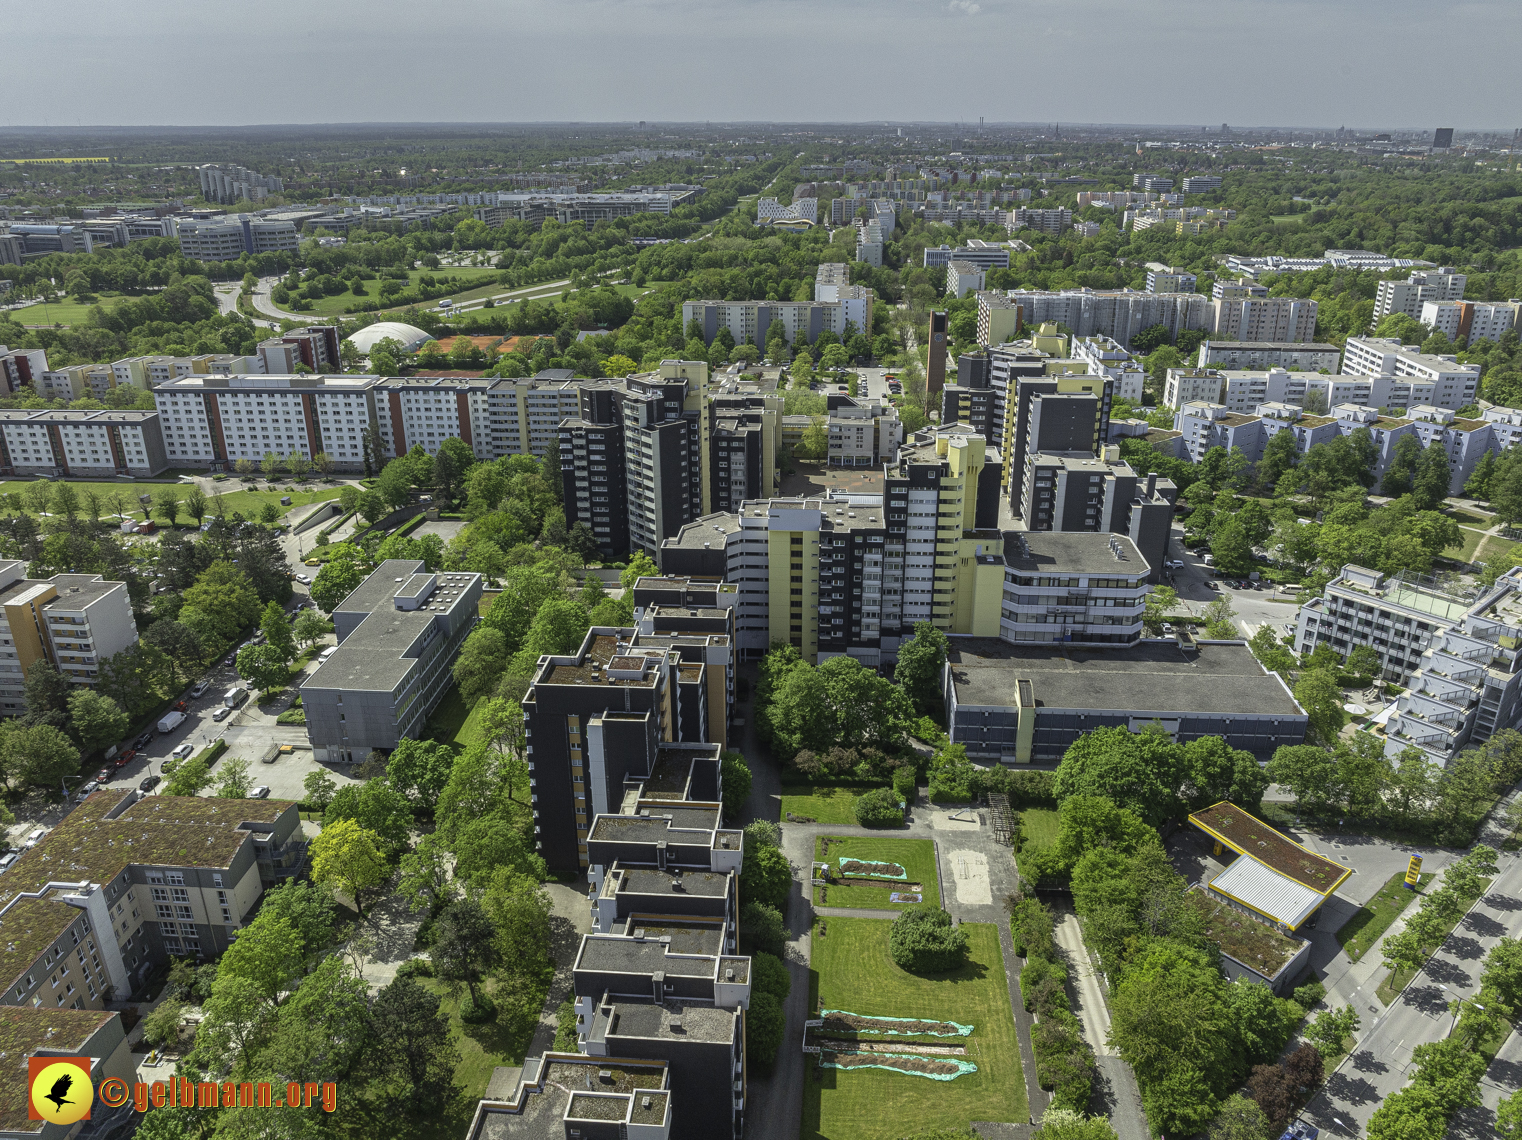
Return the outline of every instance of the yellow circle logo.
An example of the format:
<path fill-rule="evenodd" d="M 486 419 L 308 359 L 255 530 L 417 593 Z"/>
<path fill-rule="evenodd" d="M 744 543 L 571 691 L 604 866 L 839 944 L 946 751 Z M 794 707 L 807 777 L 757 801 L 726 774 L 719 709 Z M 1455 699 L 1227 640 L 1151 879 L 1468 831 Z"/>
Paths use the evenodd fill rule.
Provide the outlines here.
<path fill-rule="evenodd" d="M 88 1071 L 73 1061 L 60 1060 L 40 1069 L 32 1080 L 31 1095 L 32 1106 L 43 1120 L 62 1125 L 70 1125 L 84 1119 L 89 1112 L 94 1098 L 94 1090 Z"/>

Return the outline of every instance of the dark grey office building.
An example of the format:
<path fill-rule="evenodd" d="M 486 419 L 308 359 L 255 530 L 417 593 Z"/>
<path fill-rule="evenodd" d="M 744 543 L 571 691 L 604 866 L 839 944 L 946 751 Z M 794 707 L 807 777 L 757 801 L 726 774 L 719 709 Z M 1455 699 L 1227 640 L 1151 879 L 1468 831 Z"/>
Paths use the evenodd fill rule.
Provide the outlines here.
<path fill-rule="evenodd" d="M 332 612 L 339 648 L 300 686 L 309 739 L 318 762 L 364 761 L 372 750 L 391 751 L 402 737 L 420 737 L 425 720 L 452 683 L 451 667 L 463 642 L 477 620 L 483 581 L 478 573 L 427 571 L 421 560 L 387 560 L 382 564 Z"/>

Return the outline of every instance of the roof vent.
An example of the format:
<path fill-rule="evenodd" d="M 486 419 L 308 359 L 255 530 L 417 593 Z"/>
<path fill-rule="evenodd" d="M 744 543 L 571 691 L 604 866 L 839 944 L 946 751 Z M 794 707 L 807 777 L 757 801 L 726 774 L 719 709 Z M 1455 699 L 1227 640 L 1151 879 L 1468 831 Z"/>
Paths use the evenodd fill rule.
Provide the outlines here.
<path fill-rule="evenodd" d="M 669 1027 L 673 1032 L 683 1032 L 683 1022 L 681 1016 L 672 1016 L 669 1021 Z"/>

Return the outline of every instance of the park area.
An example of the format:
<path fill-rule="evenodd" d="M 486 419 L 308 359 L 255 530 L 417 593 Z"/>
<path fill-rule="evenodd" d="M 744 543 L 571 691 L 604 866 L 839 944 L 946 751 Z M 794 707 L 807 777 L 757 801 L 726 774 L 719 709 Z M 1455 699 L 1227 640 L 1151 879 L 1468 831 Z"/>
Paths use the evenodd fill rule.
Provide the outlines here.
<path fill-rule="evenodd" d="M 922 902 L 940 906 L 935 844 L 927 839 L 821 836 L 815 842 L 815 861 L 828 864 L 830 881 L 828 887 L 814 886 L 815 904 L 835 907 L 890 909 Z"/>
<path fill-rule="evenodd" d="M 77 514 L 90 517 L 96 509 L 89 497 L 96 496 L 100 517 L 106 519 L 123 516 L 141 520 L 145 517 L 139 496 L 146 495 L 152 497 L 152 519 L 161 524 L 169 520 L 159 505 L 165 491 L 173 492 L 182 505 L 191 485 L 172 482 L 92 481 L 70 481 L 61 483 L 33 480 L 0 481 L 0 494 L 18 494 L 24 511 L 38 515 L 35 498 L 39 484 L 48 488 L 49 501 L 43 509 L 50 514 L 58 514 L 57 487 L 71 487 L 77 497 Z M 206 517 L 242 514 L 247 518 L 256 518 L 264 504 L 272 503 L 284 514 L 288 511 L 338 497 L 342 488 L 337 484 L 302 490 L 288 489 L 253 490 L 243 488 L 239 483 L 227 481 L 228 490 L 206 494 Z M 181 505 L 176 519 L 187 522 L 192 517 Z M 290 497 L 291 506 L 281 505 L 281 498 Z"/>
<path fill-rule="evenodd" d="M 802 1130 L 803 1140 L 891 1140 L 923 1130 L 933 1122 L 949 1129 L 966 1128 L 970 1121 L 1025 1123 L 1028 1113 L 1016 1031 L 997 929 L 989 924 L 966 924 L 971 946 L 965 965 L 947 974 L 910 975 L 892 962 L 888 944 L 892 924 L 887 920 L 830 918 L 817 921 L 813 930 L 810 981 L 811 1019 L 829 1010 L 819 1034 L 836 1047 L 806 1058 Z M 864 1019 L 924 1019 L 889 1033 L 888 1024 Z"/>

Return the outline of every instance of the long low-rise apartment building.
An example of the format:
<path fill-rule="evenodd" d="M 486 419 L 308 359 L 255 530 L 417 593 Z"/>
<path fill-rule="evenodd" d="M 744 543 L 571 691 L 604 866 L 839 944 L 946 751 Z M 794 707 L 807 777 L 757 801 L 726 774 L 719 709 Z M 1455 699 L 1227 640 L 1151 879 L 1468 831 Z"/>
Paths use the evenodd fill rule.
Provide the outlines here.
<path fill-rule="evenodd" d="M 1006 295 L 1020 308 L 1019 325 L 1038 325 L 1049 322 L 1064 324 L 1076 337 L 1105 336 L 1128 349 L 1132 338 L 1144 329 L 1160 324 L 1167 328 L 1172 339 L 1185 329 L 1209 329 L 1209 299 L 1199 293 L 1147 293 L 1130 290 L 1100 291 L 1085 288 L 1059 291 L 1013 290 Z"/>
<path fill-rule="evenodd" d="M 685 329 L 695 319 L 701 324 L 705 343 L 711 343 L 721 328 L 727 328 L 738 345 L 748 340 L 759 346 L 765 346 L 772 323 L 780 322 L 789 344 L 814 343 L 821 333 L 828 331 L 838 336 L 859 333 L 871 334 L 874 291 L 862 286 L 839 286 L 834 301 L 734 301 L 700 300 L 683 302 L 681 323 Z"/>
<path fill-rule="evenodd" d="M 1329 343 L 1273 341 L 1233 341 L 1208 339 L 1201 343 L 1196 361 L 1198 368 L 1261 369 L 1282 369 L 1307 372 L 1336 371 L 1341 359 L 1341 349 Z"/>
<path fill-rule="evenodd" d="M 1276 368 L 1264 371 L 1196 367 L 1168 370 L 1162 404 L 1177 411 L 1188 403 L 1203 401 L 1222 404 L 1234 412 L 1247 412 L 1262 402 L 1285 403 L 1304 408 L 1315 404 L 1326 410 L 1344 402 L 1384 408 L 1442 407 L 1455 411 L 1463 407 L 1466 388 L 1442 385 L 1415 377 L 1390 375 L 1325 375 L 1318 372 L 1297 372 Z"/>
<path fill-rule="evenodd" d="M 1436 396 L 1428 402 L 1438 406 L 1459 408 L 1474 404 L 1479 392 L 1480 366 L 1472 364 L 1459 364 L 1454 356 L 1426 354 L 1413 346 L 1402 346 L 1396 338 L 1350 337 L 1345 341 L 1342 372 L 1347 375 L 1380 376 L 1387 375 L 1434 383 Z"/>

